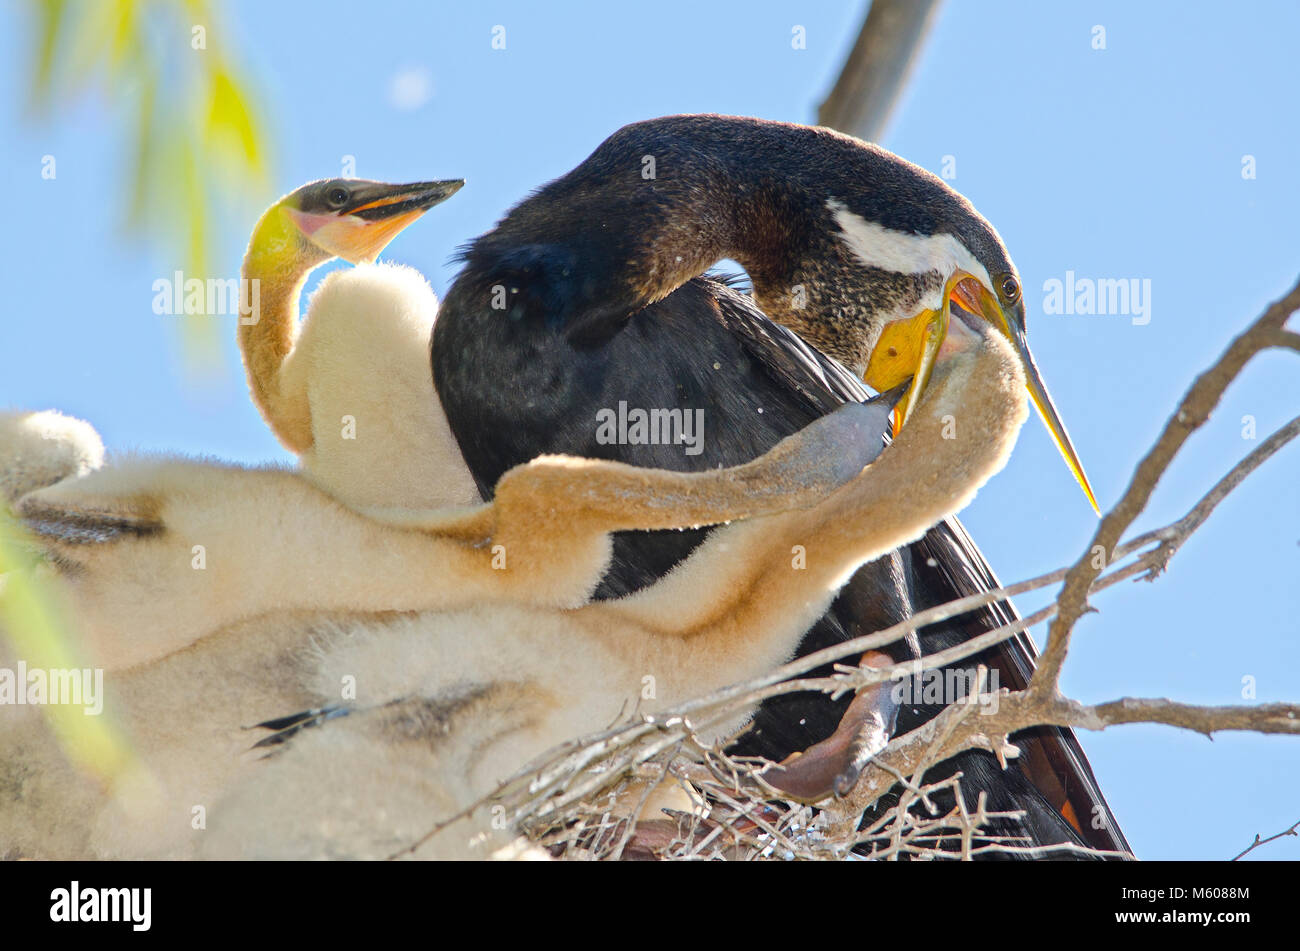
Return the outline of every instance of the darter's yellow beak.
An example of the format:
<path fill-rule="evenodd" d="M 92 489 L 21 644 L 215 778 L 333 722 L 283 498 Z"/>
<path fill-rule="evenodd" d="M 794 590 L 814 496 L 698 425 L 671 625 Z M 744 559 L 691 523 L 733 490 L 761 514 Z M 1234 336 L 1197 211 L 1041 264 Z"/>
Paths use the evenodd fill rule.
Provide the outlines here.
<path fill-rule="evenodd" d="M 1100 513 L 1095 496 L 1067 431 L 1056 409 L 1026 342 L 1023 317 L 1015 307 L 1010 315 L 995 295 L 978 279 L 963 271 L 957 271 L 948 279 L 939 310 L 923 310 L 914 317 L 887 323 L 870 358 L 863 381 L 880 392 L 890 389 L 911 377 L 912 383 L 894 417 L 894 431 L 896 436 L 924 392 L 948 331 L 951 305 L 954 300 L 966 311 L 982 317 L 999 330 L 1011 343 L 1024 369 L 1029 394 L 1067 464 L 1096 512 Z"/>

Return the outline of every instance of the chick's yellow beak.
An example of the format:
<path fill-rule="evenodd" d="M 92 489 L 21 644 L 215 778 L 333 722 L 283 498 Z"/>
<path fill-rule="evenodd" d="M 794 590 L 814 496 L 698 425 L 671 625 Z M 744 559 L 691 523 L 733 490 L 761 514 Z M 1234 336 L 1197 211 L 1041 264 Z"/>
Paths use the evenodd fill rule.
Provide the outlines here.
<path fill-rule="evenodd" d="M 1026 341 L 1023 320 L 1007 313 L 996 296 L 978 279 L 963 271 L 957 271 L 949 278 L 938 310 L 923 310 L 915 316 L 887 324 L 869 360 L 864 382 L 881 393 L 900 384 L 910 376 L 912 382 L 899 410 L 894 415 L 894 435 L 899 432 L 924 392 L 948 331 L 951 304 L 954 300 L 965 310 L 986 320 L 1009 340 L 1024 370 L 1028 392 L 1063 458 L 1083 490 L 1095 512 L 1100 513 L 1097 501 L 1077 453 L 1051 398 Z"/>

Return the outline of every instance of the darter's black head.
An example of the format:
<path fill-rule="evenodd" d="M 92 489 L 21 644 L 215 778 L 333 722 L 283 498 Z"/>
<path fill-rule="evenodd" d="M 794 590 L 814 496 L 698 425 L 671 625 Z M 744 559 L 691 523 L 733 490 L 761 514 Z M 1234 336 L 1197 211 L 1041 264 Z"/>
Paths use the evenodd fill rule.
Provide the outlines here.
<path fill-rule="evenodd" d="M 660 300 L 725 257 L 737 260 L 750 274 L 756 301 L 765 313 L 840 361 L 880 391 L 911 377 L 915 382 L 899 423 L 915 404 L 941 351 L 953 305 L 992 323 L 1012 342 L 1024 365 L 1031 395 L 1072 471 L 1092 500 L 1086 477 L 1026 344 L 1024 302 L 1019 275 L 998 233 L 964 198 L 936 176 L 883 149 L 831 130 L 739 117 L 688 114 L 635 123 L 619 130 L 573 171 L 538 191 L 468 249 L 466 272 L 447 300 L 458 307 L 463 293 L 482 298 L 495 287 L 502 316 L 537 320 L 558 328 L 577 346 L 600 346 L 647 303 Z"/>

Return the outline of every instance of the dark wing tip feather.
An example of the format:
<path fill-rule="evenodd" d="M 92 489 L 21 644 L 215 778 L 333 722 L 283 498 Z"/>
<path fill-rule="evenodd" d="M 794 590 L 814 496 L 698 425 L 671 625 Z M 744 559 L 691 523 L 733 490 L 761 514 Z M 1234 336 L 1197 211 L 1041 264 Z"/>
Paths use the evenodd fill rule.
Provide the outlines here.
<path fill-rule="evenodd" d="M 263 729 L 272 731 L 270 735 L 264 737 L 253 744 L 253 749 L 270 747 L 282 744 L 302 730 L 318 726 L 328 720 L 347 715 L 351 712 L 350 708 L 339 705 L 330 705 L 263 721 L 245 729 Z"/>

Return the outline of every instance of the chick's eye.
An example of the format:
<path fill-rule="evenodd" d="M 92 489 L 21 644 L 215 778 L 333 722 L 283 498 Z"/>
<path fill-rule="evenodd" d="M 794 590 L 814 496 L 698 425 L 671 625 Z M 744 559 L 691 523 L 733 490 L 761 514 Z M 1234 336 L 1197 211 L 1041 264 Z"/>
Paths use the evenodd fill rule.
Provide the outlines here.
<path fill-rule="evenodd" d="M 349 198 L 347 190 L 341 187 L 336 187 L 329 190 L 327 197 L 328 202 L 335 207 L 341 207 Z"/>
<path fill-rule="evenodd" d="M 1010 276 L 1003 277 L 1001 285 L 1001 295 L 1009 302 L 1013 302 L 1018 298 L 1020 291 L 1019 285 L 1015 278 Z"/>

